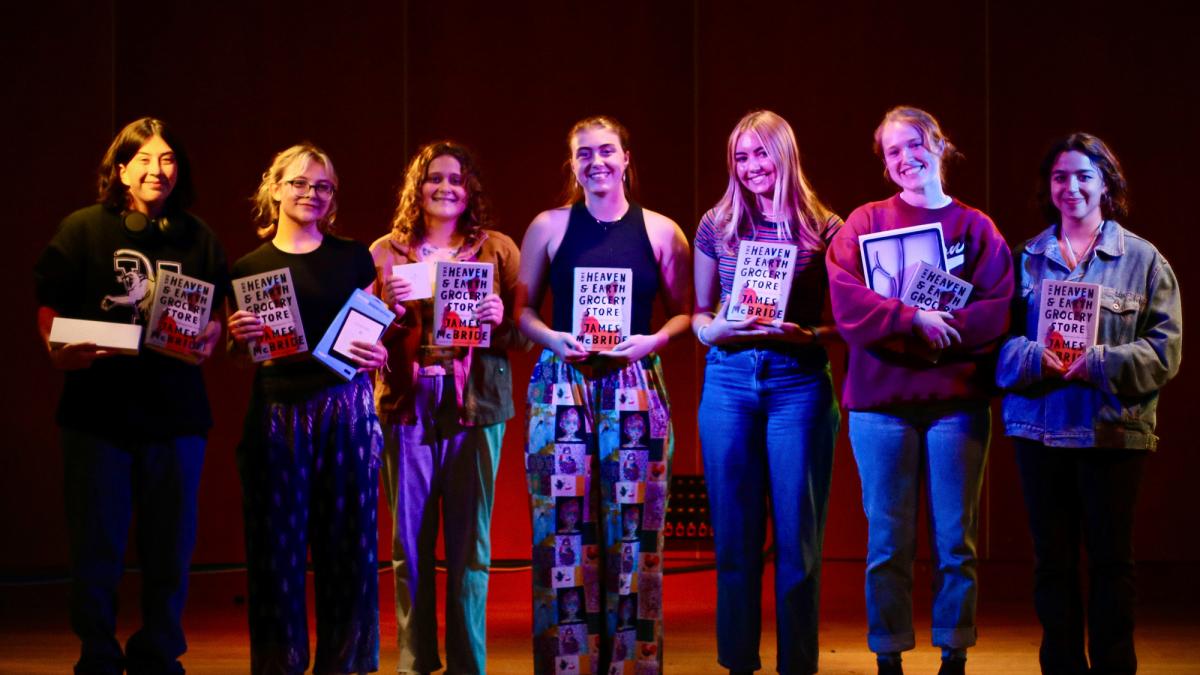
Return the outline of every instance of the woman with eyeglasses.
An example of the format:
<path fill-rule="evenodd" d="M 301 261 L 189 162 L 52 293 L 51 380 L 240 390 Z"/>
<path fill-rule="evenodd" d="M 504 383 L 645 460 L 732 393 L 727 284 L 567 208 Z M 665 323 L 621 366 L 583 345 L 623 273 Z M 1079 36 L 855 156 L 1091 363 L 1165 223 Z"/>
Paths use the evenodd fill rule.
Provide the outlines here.
<path fill-rule="evenodd" d="M 698 418 L 716 546 L 718 662 L 733 673 L 750 673 L 762 667 L 759 655 L 763 559 L 768 508 L 773 528 L 778 649 L 777 670 L 781 673 L 814 673 L 818 663 L 817 635 L 821 547 L 832 472 L 834 445 L 840 418 L 823 341 L 838 338 L 833 325 L 820 325 L 828 291 L 824 252 L 843 222 L 821 203 L 802 172 L 796 138 L 787 121 L 770 111 L 755 111 L 740 119 L 727 142 L 728 187 L 722 199 L 703 217 L 697 229 L 695 265 L 696 312 L 691 319 L 699 340 L 709 348 Z M 728 319 L 740 242 L 789 244 L 795 247 L 789 303 L 778 324 Z"/>
<path fill-rule="evenodd" d="M 539 673 L 662 672 L 663 531 L 673 439 L 666 388 L 657 351 L 688 328 L 691 304 L 690 263 L 686 239 L 676 222 L 630 201 L 631 167 L 628 132 L 611 117 L 590 117 L 575 124 L 568 134 L 570 175 L 566 205 L 540 213 L 527 229 L 522 246 L 518 304 L 521 331 L 545 348 L 533 371 L 528 392 L 528 439 L 526 465 L 533 517 L 534 672 Z M 577 295 L 597 311 L 590 325 L 581 312 L 577 333 L 573 308 Z M 667 321 L 655 331 L 651 327 L 651 307 L 659 297 L 665 302 Z M 627 295 L 631 307 L 630 334 L 622 339 L 619 308 Z M 548 288 L 554 300 L 549 324 L 539 313 Z M 605 343 L 604 351 L 588 351 L 586 339 Z"/>
<path fill-rule="evenodd" d="M 850 353 L 843 398 L 849 413 L 850 440 L 859 471 L 868 526 L 866 585 L 869 648 L 876 653 L 880 675 L 901 674 L 901 653 L 915 646 L 911 598 L 919 499 L 923 483 L 927 494 L 934 564 L 932 623 L 932 643 L 942 650 L 941 675 L 964 673 L 967 649 L 976 642 L 977 570 L 976 547 L 980 496 L 990 437 L 991 357 L 1007 329 L 1013 274 L 1009 249 L 991 218 L 945 193 L 944 160 L 957 153 L 935 118 L 924 110 L 903 106 L 890 110 L 875 130 L 875 150 L 882 160 L 885 175 L 900 191 L 888 199 L 856 208 L 830 246 L 827 257 L 834 317 Z M 973 286 L 964 306 L 955 310 L 919 309 L 900 300 L 907 279 L 915 275 L 912 257 L 923 248 L 934 264 Z M 863 235 L 940 222 L 942 238 L 889 242 L 897 252 L 888 260 L 870 258 L 872 273 L 865 271 L 860 239 Z"/>
<path fill-rule="evenodd" d="M 248 610 L 252 673 L 304 673 L 310 663 L 305 593 L 307 560 L 310 549 L 316 594 L 317 644 L 313 673 L 366 673 L 378 669 L 379 631 L 376 553 L 377 541 L 377 478 L 382 441 L 369 373 L 386 364 L 387 350 L 380 344 L 355 341 L 350 350 L 359 366 L 358 374 L 347 383 L 307 353 L 264 362 L 258 367 L 238 455 L 243 487 L 249 592 Z M 376 270 L 366 245 L 333 235 L 338 179 L 329 157 L 316 146 L 300 144 L 278 153 L 265 173 L 254 199 L 259 237 L 270 240 L 233 264 L 234 279 L 283 268 L 289 268 L 306 340 L 315 345 L 355 289 L 372 289 Z M 250 343 L 265 336 L 262 317 L 240 309 L 228 317 L 234 355 L 247 356 Z"/>
<path fill-rule="evenodd" d="M 450 140 L 422 146 L 408 165 L 390 232 L 370 246 L 380 280 L 375 291 L 396 311 L 395 327 L 384 338 L 390 354 L 390 368 L 376 373 L 376 404 L 384 430 L 384 481 L 394 518 L 392 547 L 400 672 L 429 673 L 443 668 L 438 654 L 435 549 L 439 528 L 444 532 L 446 563 L 446 667 L 450 673 L 486 673 L 486 614 L 491 544 L 490 527 L 496 477 L 507 419 L 514 414 L 511 374 L 507 350 L 528 345 L 517 329 L 511 312 L 520 256 L 513 239 L 492 228 L 477 162 L 465 146 Z M 402 274 L 393 274 L 394 265 L 426 265 L 430 275 L 436 262 L 490 263 L 494 291 L 480 299 L 474 311 L 480 324 L 491 326 L 490 346 L 436 346 L 434 338 L 434 302 L 428 288 L 416 289 Z"/>
<path fill-rule="evenodd" d="M 1128 215 L 1127 183 L 1117 157 L 1099 137 L 1076 132 L 1055 142 L 1041 163 L 1038 197 L 1048 227 L 1020 247 L 1011 336 L 1001 349 L 995 380 L 1007 391 L 1003 403 L 1005 430 L 1014 443 L 1035 551 L 1034 602 L 1043 631 L 1039 657 L 1043 673 L 1135 673 L 1137 666 L 1134 639 L 1135 562 L 1133 552 L 1134 509 L 1146 459 L 1159 443 L 1154 432 L 1159 391 L 1179 370 L 1182 342 L 1182 312 L 1179 285 L 1171 266 L 1151 243 L 1118 223 Z M 1098 313 L 1096 343 L 1067 349 L 1039 341 L 1039 317 L 1044 310 L 1043 282 L 1047 280 L 1092 284 L 1079 289 L 1099 293 L 1083 305 Z M 1080 595 L 1080 539 L 1088 556 L 1088 602 Z"/>

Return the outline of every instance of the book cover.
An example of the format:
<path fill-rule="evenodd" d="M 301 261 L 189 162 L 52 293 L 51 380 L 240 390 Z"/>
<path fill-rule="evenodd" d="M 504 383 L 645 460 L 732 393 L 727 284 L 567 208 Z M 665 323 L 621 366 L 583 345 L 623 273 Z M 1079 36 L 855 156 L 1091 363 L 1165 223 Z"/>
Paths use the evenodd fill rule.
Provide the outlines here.
<path fill-rule="evenodd" d="M 922 261 L 902 295 L 901 300 L 904 304 L 926 310 L 951 312 L 965 306 L 973 289 L 973 285 L 956 276 Z"/>
<path fill-rule="evenodd" d="M 573 291 L 573 310 L 572 331 L 576 339 L 586 350 L 594 352 L 610 350 L 628 337 L 631 330 L 632 296 L 632 270 L 627 268 L 576 267 Z"/>
<path fill-rule="evenodd" d="M 742 240 L 739 244 L 733 283 L 726 317 L 733 322 L 753 317 L 757 323 L 777 325 L 783 322 L 796 264 L 797 246 L 784 243 L 771 243 Z"/>
<path fill-rule="evenodd" d="M 900 298 L 923 262 L 942 270 L 948 270 L 943 234 L 940 222 L 860 235 L 858 240 L 866 285 L 886 298 Z"/>
<path fill-rule="evenodd" d="M 307 352 L 308 348 L 289 268 L 282 268 L 233 280 L 235 298 L 238 309 L 258 315 L 264 323 L 264 334 L 261 339 L 251 342 L 249 348 L 251 358 L 256 362 Z"/>
<path fill-rule="evenodd" d="M 1084 354 L 1088 347 L 1096 345 L 1101 288 L 1099 284 L 1062 281 L 1043 279 L 1038 300 L 1038 316 L 1037 341 L 1057 355 L 1064 367 L 1068 367 Z"/>
<path fill-rule="evenodd" d="M 192 363 L 200 361 L 201 336 L 210 319 L 215 289 L 214 285 L 180 273 L 161 269 L 156 281 L 147 334 L 143 343 L 149 348 L 164 354 Z"/>
<path fill-rule="evenodd" d="M 478 322 L 476 307 L 483 298 L 492 293 L 494 269 L 492 263 L 460 262 L 437 262 L 435 271 L 434 318 L 433 343 L 439 346 L 490 346 L 492 326 Z"/>

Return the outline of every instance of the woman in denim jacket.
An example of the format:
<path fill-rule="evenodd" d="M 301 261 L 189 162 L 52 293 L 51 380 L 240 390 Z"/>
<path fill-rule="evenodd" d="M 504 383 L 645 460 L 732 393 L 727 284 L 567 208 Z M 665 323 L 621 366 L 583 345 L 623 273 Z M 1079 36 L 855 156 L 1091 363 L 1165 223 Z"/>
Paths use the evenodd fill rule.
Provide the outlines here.
<path fill-rule="evenodd" d="M 1118 161 L 1103 140 L 1078 132 L 1055 143 L 1041 165 L 1040 203 L 1050 227 L 1021 246 L 1011 336 L 1001 349 L 996 382 L 1007 391 L 1003 404 L 1004 429 L 1014 440 L 1035 548 L 1035 605 L 1044 630 L 1039 659 L 1044 673 L 1085 673 L 1090 656 L 1092 672 L 1136 672 L 1133 638 L 1134 564 L 1132 548 L 1133 511 L 1145 456 L 1158 445 L 1154 430 L 1158 391 L 1178 370 L 1181 351 L 1181 302 L 1175 274 L 1153 244 L 1126 230 L 1114 219 L 1126 216 L 1126 183 Z M 1095 344 L 1075 351 L 1048 348 L 1037 339 L 1043 280 L 1098 284 L 1098 330 Z M 1088 641 L 1085 658 L 1083 601 L 1079 591 L 1078 553 L 1081 534 L 1089 557 Z M 1089 312 L 1083 305 L 1071 311 Z"/>

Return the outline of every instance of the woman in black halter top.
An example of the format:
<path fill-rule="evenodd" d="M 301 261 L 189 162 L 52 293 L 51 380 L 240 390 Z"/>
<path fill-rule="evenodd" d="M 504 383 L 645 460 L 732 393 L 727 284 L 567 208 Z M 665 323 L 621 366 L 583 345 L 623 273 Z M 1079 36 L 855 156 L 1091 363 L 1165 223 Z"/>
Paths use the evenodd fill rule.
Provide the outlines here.
<path fill-rule="evenodd" d="M 568 136 L 572 174 L 566 205 L 540 213 L 530 224 L 522 245 L 517 305 L 521 330 L 545 349 L 533 371 L 528 398 L 527 470 L 533 515 L 534 672 L 550 673 L 563 664 L 581 673 L 607 672 L 611 665 L 637 661 L 639 672 L 662 671 L 662 535 L 673 441 L 666 388 L 657 351 L 688 329 L 691 299 L 690 260 L 685 234 L 673 220 L 629 202 L 628 189 L 632 181 L 627 131 L 612 118 L 592 117 L 575 124 Z M 663 298 L 668 319 L 658 330 L 651 332 L 651 306 L 657 295 Z M 553 298 L 553 316 L 548 325 L 538 313 L 548 285 Z"/>

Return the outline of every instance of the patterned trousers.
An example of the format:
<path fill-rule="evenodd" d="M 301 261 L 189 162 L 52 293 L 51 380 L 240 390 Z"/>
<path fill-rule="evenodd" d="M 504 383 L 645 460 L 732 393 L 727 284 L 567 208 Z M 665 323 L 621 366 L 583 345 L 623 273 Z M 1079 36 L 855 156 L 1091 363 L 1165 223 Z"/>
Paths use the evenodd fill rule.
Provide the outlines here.
<path fill-rule="evenodd" d="M 526 464 L 533 518 L 532 574 L 534 623 L 534 669 L 536 673 L 647 674 L 662 672 L 662 611 L 663 533 L 673 441 L 668 399 L 658 356 L 649 356 L 620 370 L 587 374 L 560 361 L 547 349 L 533 370 L 528 397 L 528 441 Z"/>

